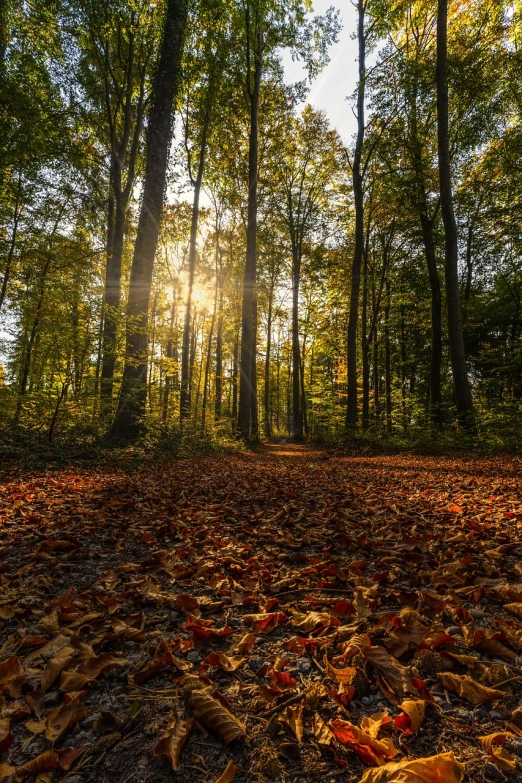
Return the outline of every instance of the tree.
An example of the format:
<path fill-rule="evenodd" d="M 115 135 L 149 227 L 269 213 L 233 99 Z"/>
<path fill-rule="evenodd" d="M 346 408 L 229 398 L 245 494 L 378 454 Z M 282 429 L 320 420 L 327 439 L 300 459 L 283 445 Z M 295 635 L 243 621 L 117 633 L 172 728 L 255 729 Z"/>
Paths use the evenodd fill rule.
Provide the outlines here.
<path fill-rule="evenodd" d="M 168 0 L 158 62 L 154 80 L 147 137 L 146 165 L 142 201 L 132 264 L 127 309 L 127 340 L 123 378 L 116 413 L 111 429 L 112 436 L 136 437 L 141 430 L 146 402 L 147 385 L 148 311 L 153 269 L 161 219 L 173 122 L 173 107 L 180 83 L 181 62 L 188 9 L 186 0 Z"/>
<path fill-rule="evenodd" d="M 441 210 L 445 235 L 445 270 L 446 296 L 449 342 L 457 411 L 461 424 L 468 427 L 473 426 L 473 403 L 467 371 L 465 348 L 461 317 L 458 265 L 458 236 L 453 204 L 449 139 L 449 111 L 447 65 L 447 44 L 448 0 L 438 0 L 437 31 L 437 63 L 436 74 L 437 96 L 438 155 Z"/>

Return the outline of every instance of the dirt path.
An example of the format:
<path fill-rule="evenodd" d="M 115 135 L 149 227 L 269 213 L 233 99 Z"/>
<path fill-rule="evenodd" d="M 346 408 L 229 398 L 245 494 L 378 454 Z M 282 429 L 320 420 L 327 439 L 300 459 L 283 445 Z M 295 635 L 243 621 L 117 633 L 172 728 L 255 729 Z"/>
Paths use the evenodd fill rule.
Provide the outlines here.
<path fill-rule="evenodd" d="M 0 613 L 0 728 L 8 727 L 0 744 L 8 765 L 18 769 L 52 748 L 81 748 L 81 754 L 44 755 L 28 772 L 72 764 L 67 782 L 162 783 L 174 779 L 167 760 L 153 756 L 174 708 L 179 719 L 197 718 L 181 755 L 176 780 L 214 783 L 230 760 L 238 766 L 235 782 L 360 780 L 371 764 L 427 757 L 451 750 L 465 766 L 466 781 L 521 780 L 520 759 L 512 755 L 513 772 L 502 773 L 477 737 L 522 726 L 518 652 L 522 649 L 522 461 L 491 459 L 459 460 L 405 456 L 344 458 L 307 446 L 277 443 L 251 453 L 146 465 L 132 470 L 71 469 L 21 476 L 1 486 Z M 209 705 L 219 712 L 220 701 L 201 703 L 190 692 L 207 686 L 217 690 L 241 726 L 224 713 L 209 725 Z M 426 716 L 417 734 L 405 731 L 410 724 L 399 706 L 408 697 Z M 382 711 L 391 717 L 381 720 L 377 743 L 364 719 Z M 246 735 L 225 745 L 219 734 L 226 726 Z"/>

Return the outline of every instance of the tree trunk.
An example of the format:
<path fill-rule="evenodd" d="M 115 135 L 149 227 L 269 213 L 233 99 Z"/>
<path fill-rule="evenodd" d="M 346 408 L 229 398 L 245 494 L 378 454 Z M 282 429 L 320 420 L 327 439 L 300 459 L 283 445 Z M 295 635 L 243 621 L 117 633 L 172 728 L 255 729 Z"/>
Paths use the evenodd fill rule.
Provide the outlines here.
<path fill-rule="evenodd" d="M 458 418 L 461 425 L 472 429 L 474 425 L 473 401 L 467 371 L 465 349 L 462 327 L 458 272 L 458 244 L 457 227 L 454 212 L 451 179 L 449 140 L 449 111 L 447 73 L 447 20 L 448 0 L 438 0 L 437 33 L 437 64 L 436 69 L 439 173 L 441 209 L 445 236 L 445 274 L 449 343 Z"/>
<path fill-rule="evenodd" d="M 247 237 L 246 259 L 243 284 L 242 317 L 239 402 L 238 425 L 241 436 L 248 439 L 258 437 L 255 431 L 255 420 L 257 416 L 257 397 L 256 380 L 252 373 L 255 369 L 256 347 L 255 338 L 256 330 L 254 321 L 255 312 L 257 263 L 257 204 L 258 150 L 258 120 L 262 67 L 263 35 L 259 28 L 254 54 L 254 85 L 250 85 L 250 66 L 247 75 L 247 88 L 250 101 L 250 124 L 248 174 L 249 187 L 248 196 Z M 247 11 L 247 37 L 248 61 L 250 59 L 249 15 Z"/>
<path fill-rule="evenodd" d="M 216 366 L 215 389 L 216 398 L 215 401 L 215 420 L 218 422 L 222 415 L 223 361 L 223 307 L 224 297 L 223 286 L 224 284 L 223 277 L 220 273 L 219 282 L 219 305 L 217 321 L 216 346 Z"/>
<path fill-rule="evenodd" d="M 271 277 L 268 304 L 267 329 L 267 343 L 265 359 L 264 386 L 264 427 L 265 437 L 269 440 L 272 436 L 270 414 L 270 365 L 271 351 L 272 329 L 273 295 L 274 287 L 274 279 Z"/>
<path fill-rule="evenodd" d="M 442 410 L 441 406 L 442 400 L 441 381 L 442 345 L 442 299 L 440 282 L 435 253 L 435 247 L 432 222 L 428 216 L 424 190 L 424 202 L 421 206 L 420 217 L 425 254 L 428 271 L 431 295 L 431 350 L 430 373 L 430 416 L 434 426 L 442 427 Z"/>
<path fill-rule="evenodd" d="M 390 303 L 390 286 L 388 278 L 386 281 L 386 302 L 384 315 L 385 357 L 385 402 L 386 424 L 386 429 L 388 433 L 392 433 L 392 405 L 391 382 L 391 360 L 390 337 L 389 323 Z"/>
<path fill-rule="evenodd" d="M 217 271 L 217 261 L 216 263 L 216 275 L 215 290 L 212 317 L 209 331 L 207 353 L 205 367 L 202 406 L 202 427 L 205 428 L 206 411 L 207 405 L 210 370 L 212 355 L 212 344 L 217 313 L 218 291 L 219 285 Z"/>
<path fill-rule="evenodd" d="M 364 253 L 364 207 L 363 176 L 361 168 L 361 161 L 365 130 L 365 121 L 364 110 L 366 73 L 365 68 L 366 43 L 364 26 L 365 14 L 365 2 L 358 0 L 358 16 L 359 72 L 357 106 L 357 124 L 358 128 L 352 174 L 355 211 L 355 244 L 351 275 L 351 288 L 348 333 L 347 392 L 346 431 L 354 434 L 357 422 L 358 394 L 357 371 L 357 332 L 359 297 L 361 267 Z"/>
<path fill-rule="evenodd" d="M 430 393 L 429 407 L 431 420 L 434 426 L 442 428 L 442 403 L 441 380 L 442 348 L 442 299 L 440 282 L 435 250 L 435 243 L 433 233 L 433 224 L 434 218 L 429 218 L 422 147 L 418 136 L 417 113 L 417 85 L 411 103 L 411 145 L 414 169 L 416 177 L 417 199 L 417 207 L 421 227 L 431 295 L 431 344 L 430 377 L 429 381 Z"/>
<path fill-rule="evenodd" d="M 167 368 L 165 375 L 165 382 L 162 413 L 162 421 L 167 422 L 168 414 L 170 391 L 172 378 L 171 373 L 170 360 L 173 356 L 173 346 L 174 342 L 173 337 L 174 326 L 176 318 L 176 306 L 177 292 L 174 290 L 171 306 L 169 328 L 169 335 L 166 348 Z"/>
<path fill-rule="evenodd" d="M 116 165 L 111 175 L 111 180 L 113 192 L 109 199 L 107 241 L 107 255 L 104 306 L 105 312 L 102 345 L 103 355 L 101 377 L 101 387 L 102 413 L 109 416 L 112 412 L 113 381 L 116 362 L 116 351 L 117 331 L 121 294 L 121 280 L 126 204 L 121 191 L 121 173 Z"/>
<path fill-rule="evenodd" d="M 153 87 L 152 102 L 147 138 L 146 166 L 142 201 L 132 264 L 127 309 L 127 340 L 124 372 L 117 409 L 111 430 L 112 435 L 134 439 L 141 431 L 146 402 L 146 381 L 148 338 L 148 312 L 153 269 L 163 205 L 167 167 L 173 128 L 173 105 L 179 87 L 184 34 L 188 7 L 187 0 L 168 0 L 165 22 L 158 65 Z"/>
<path fill-rule="evenodd" d="M 367 316 L 368 296 L 368 255 L 369 251 L 368 240 L 369 239 L 368 232 L 363 261 L 363 281 L 362 304 L 361 345 L 362 343 L 362 427 L 363 431 L 367 431 L 369 426 L 369 409 L 370 387 L 370 373 L 369 358 L 370 342 L 368 332 Z"/>
<path fill-rule="evenodd" d="M 191 389 L 189 381 L 189 363 L 190 341 L 192 296 L 197 260 L 197 234 L 200 208 L 199 203 L 205 162 L 208 124 L 208 114 L 205 119 L 205 124 L 199 154 L 198 170 L 194 184 L 194 190 L 191 225 L 189 249 L 189 261 L 187 299 L 186 298 L 182 348 L 180 418 L 182 422 L 190 415 L 191 403 Z"/>
<path fill-rule="evenodd" d="M 238 384 L 239 362 L 239 335 L 236 334 L 234 343 L 233 356 L 232 381 L 232 420 L 234 425 L 238 418 Z"/>
<path fill-rule="evenodd" d="M 301 261 L 300 252 L 300 248 L 296 247 L 293 252 L 292 277 L 292 392 L 293 438 L 297 443 L 303 441 L 303 417 L 301 407 L 301 386 L 300 379 L 301 369 L 299 335 L 299 322 L 298 318 L 299 310 L 299 293 Z"/>

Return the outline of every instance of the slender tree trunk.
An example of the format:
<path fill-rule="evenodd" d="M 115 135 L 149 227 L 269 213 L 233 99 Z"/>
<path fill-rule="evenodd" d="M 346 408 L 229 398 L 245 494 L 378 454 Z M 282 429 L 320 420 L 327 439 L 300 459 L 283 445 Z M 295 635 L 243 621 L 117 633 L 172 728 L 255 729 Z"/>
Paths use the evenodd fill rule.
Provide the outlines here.
<path fill-rule="evenodd" d="M 424 171 L 423 151 L 418 135 L 417 112 L 417 88 L 416 86 L 411 104 L 411 145 L 413 162 L 417 183 L 417 207 L 421 227 L 431 295 L 431 349 L 429 386 L 430 390 L 430 400 L 429 404 L 430 418 L 434 426 L 442 428 L 442 402 L 441 379 L 442 349 L 442 298 L 440 281 L 435 250 L 435 244 L 433 232 L 433 220 L 428 213 L 428 204 Z"/>
<path fill-rule="evenodd" d="M 471 291 L 473 267 L 473 257 L 472 253 L 473 245 L 473 226 L 471 223 L 468 227 L 468 232 L 466 246 L 466 283 L 464 296 L 465 302 L 469 301 Z"/>
<path fill-rule="evenodd" d="M 442 296 L 435 252 L 435 247 L 432 222 L 427 214 L 426 198 L 424 192 L 424 203 L 421 207 L 420 216 L 424 247 L 428 271 L 431 295 L 431 349 L 430 372 L 430 416 L 434 426 L 442 427 L 442 403 L 441 380 L 442 346 Z"/>
<path fill-rule="evenodd" d="M 357 422 L 358 394 L 357 371 L 357 330 L 361 268 L 364 251 L 364 207 L 363 176 L 361 162 L 365 131 L 365 115 L 364 111 L 366 71 L 365 67 L 366 43 L 364 26 L 365 16 L 365 0 L 358 0 L 357 6 L 358 10 L 359 75 L 357 105 L 357 124 L 358 128 L 352 174 L 355 211 L 355 244 L 351 275 L 351 288 L 348 332 L 347 393 L 346 430 L 353 435 L 355 431 Z"/>
<path fill-rule="evenodd" d="M 112 186 L 114 194 L 109 199 L 107 242 L 107 257 L 104 305 L 105 312 L 102 347 L 103 355 L 101 377 L 101 388 L 102 410 L 105 415 L 110 415 L 112 411 L 113 381 L 116 362 L 116 353 L 117 333 L 121 293 L 121 283 L 126 204 L 121 191 L 121 175 L 116 165 L 111 175 Z"/>
<path fill-rule="evenodd" d="M 458 236 L 453 204 L 449 141 L 449 110 L 447 72 L 447 32 L 448 0 L 438 0 L 437 33 L 437 65 L 436 70 L 438 137 L 438 154 L 441 208 L 445 237 L 445 274 L 449 344 L 457 411 L 460 425 L 473 429 L 474 423 L 473 401 L 467 371 L 465 349 L 461 317 L 458 271 Z"/>
<path fill-rule="evenodd" d="M 209 331 L 207 353 L 205 367 L 202 406 L 202 427 L 205 428 L 206 410 L 207 406 L 210 370 L 212 355 L 212 345 L 217 312 L 218 292 L 219 285 L 217 271 L 217 263 L 216 265 L 216 277 L 214 301 L 211 322 Z"/>
<path fill-rule="evenodd" d="M 256 380 L 252 373 L 256 366 L 255 317 L 257 263 L 257 205 L 258 151 L 258 122 L 259 104 L 262 70 L 263 32 L 259 29 L 254 50 L 254 85 L 250 85 L 250 65 L 247 74 L 247 87 L 250 100 L 250 126 L 248 172 L 249 189 L 248 196 L 247 237 L 246 259 L 243 284 L 242 315 L 239 403 L 238 425 L 241 436 L 245 438 L 258 438 L 254 427 L 257 416 L 257 397 Z M 249 18 L 247 12 L 247 29 L 248 51 L 250 52 Z"/>
<path fill-rule="evenodd" d="M 239 335 L 236 334 L 233 351 L 232 385 L 232 419 L 233 423 L 237 422 L 238 414 L 238 385 L 239 363 Z"/>
<path fill-rule="evenodd" d="M 216 397 L 215 404 L 215 418 L 217 422 L 222 416 L 223 361 L 223 304 L 224 300 L 223 283 L 223 278 L 220 273 L 219 282 L 219 304 L 217 322 L 216 345 L 216 367 L 215 390 Z"/>
<path fill-rule="evenodd" d="M 390 434 L 392 430 L 392 404 L 391 381 L 391 360 L 390 337 L 389 323 L 390 303 L 390 286 L 388 278 L 386 281 L 386 302 L 384 315 L 385 357 L 385 399 L 386 429 Z"/>
<path fill-rule="evenodd" d="M 405 324 L 405 310 L 404 305 L 401 301 L 401 307 L 400 311 L 401 315 L 401 408 L 403 429 L 406 430 L 408 425 L 407 418 L 406 395 L 406 347 Z M 401 291 L 402 295 L 404 295 L 404 291 Z"/>
<path fill-rule="evenodd" d="M 191 403 L 191 389 L 189 381 L 189 362 L 190 342 L 192 295 L 194 283 L 197 259 L 197 235 L 200 209 L 199 204 L 205 162 L 208 119 L 205 123 L 202 141 L 199 153 L 199 159 L 197 175 L 194 184 L 194 189 L 189 250 L 189 262 L 187 296 L 185 308 L 182 349 L 180 417 L 182 421 L 190 415 Z"/>
<path fill-rule="evenodd" d="M 169 335 L 166 348 L 167 368 L 165 374 L 165 381 L 162 414 L 162 421 L 166 423 L 168 416 L 170 391 L 172 379 L 170 361 L 173 356 L 174 335 L 173 334 L 176 317 L 176 291 L 174 291 L 171 306 L 169 328 Z"/>
<path fill-rule="evenodd" d="M 158 65 L 153 86 L 152 103 L 147 136 L 146 166 L 142 201 L 131 272 L 127 310 L 127 340 L 124 372 L 118 405 L 111 431 L 112 435 L 134 438 L 140 433 L 146 403 L 146 381 L 148 338 L 148 312 L 153 269 L 163 205 L 167 167 L 173 128 L 173 106 L 179 85 L 184 36 L 188 5 L 187 0 L 168 0 L 163 34 Z"/>
<path fill-rule="evenodd" d="M 308 423 L 306 401 L 306 396 L 304 376 L 304 340 L 303 343 L 303 350 L 301 355 L 300 368 L 300 381 L 301 401 L 301 405 L 303 428 L 304 434 L 307 438 L 309 433 L 308 428 Z"/>
<path fill-rule="evenodd" d="M 274 286 L 274 278 L 272 277 L 270 283 L 268 305 L 267 328 L 267 342 L 265 360 L 264 383 L 264 427 L 265 437 L 269 440 L 272 436 L 270 414 L 270 367 L 271 351 L 272 329 L 273 296 Z"/>
<path fill-rule="evenodd" d="M 370 376 L 369 355 L 370 345 L 369 336 L 367 332 L 368 327 L 367 320 L 368 292 L 368 256 L 369 250 L 368 235 L 364 254 L 363 265 L 362 317 L 361 331 L 362 357 L 362 430 L 367 432 L 369 425 Z"/>
<path fill-rule="evenodd" d="M 255 295 L 253 303 L 253 316 L 252 339 L 252 359 L 251 382 L 251 416 L 250 439 L 254 442 L 259 441 L 259 421 L 257 389 L 257 299 Z"/>
<path fill-rule="evenodd" d="M 293 439 L 297 442 L 303 441 L 303 417 L 301 407 L 301 394 L 300 371 L 301 366 L 300 357 L 299 330 L 299 294 L 301 262 L 300 251 L 300 247 L 295 247 L 293 251 L 292 285 L 292 402 L 293 424 Z"/>

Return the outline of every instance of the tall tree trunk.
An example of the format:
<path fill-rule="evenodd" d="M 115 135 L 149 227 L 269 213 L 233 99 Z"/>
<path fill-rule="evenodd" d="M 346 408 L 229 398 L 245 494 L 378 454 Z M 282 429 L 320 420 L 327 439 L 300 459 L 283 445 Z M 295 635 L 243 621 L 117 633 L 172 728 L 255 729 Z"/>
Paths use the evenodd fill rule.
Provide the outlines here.
<path fill-rule="evenodd" d="M 146 381 L 148 338 L 148 313 L 153 267 L 163 206 L 167 166 L 173 130 L 173 106 L 180 80 L 181 60 L 188 5 L 187 0 L 168 0 L 159 60 L 154 82 L 147 138 L 146 166 L 142 201 L 131 272 L 127 313 L 127 341 L 123 379 L 116 413 L 111 430 L 112 435 L 134 438 L 140 433 L 146 403 Z"/>
<path fill-rule="evenodd" d="M 117 336 L 121 296 L 122 265 L 124 245 L 126 213 L 135 180 L 135 173 L 142 132 L 145 100 L 145 86 L 146 72 L 145 68 L 140 70 L 139 94 L 135 119 L 132 107 L 134 87 L 133 73 L 134 65 L 134 36 L 130 35 L 129 50 L 126 63 L 125 86 L 125 99 L 122 106 L 123 124 L 120 138 L 118 137 L 109 101 L 107 107 L 111 141 L 110 191 L 108 209 L 107 256 L 104 298 L 103 345 L 103 356 L 101 378 L 101 410 L 104 417 L 111 417 L 114 379 L 117 355 Z M 110 75 L 108 65 L 104 75 L 106 94 L 110 92 Z M 123 174 L 126 168 L 125 185 Z"/>
<path fill-rule="evenodd" d="M 458 236 L 453 204 L 449 142 L 449 110 L 447 72 L 447 32 L 448 0 L 438 0 L 437 33 L 437 64 L 436 68 L 439 176 L 441 208 L 445 237 L 445 274 L 449 345 L 454 384 L 457 412 L 460 424 L 465 427 L 474 427 L 473 401 L 467 372 L 465 348 L 462 328 L 458 271 Z"/>
<path fill-rule="evenodd" d="M 121 285 L 122 263 L 126 205 L 121 190 L 121 173 L 115 164 L 111 176 L 111 181 L 113 193 L 109 200 L 107 240 L 107 255 L 104 306 L 105 311 L 102 346 L 103 354 L 101 377 L 102 412 L 106 415 L 111 415 L 113 388 L 113 381 L 116 362 L 116 347 L 118 320 L 121 296 Z"/>
<path fill-rule="evenodd" d="M 365 116 L 364 109 L 366 72 L 365 68 L 366 42 L 364 25 L 365 17 L 365 0 L 358 0 L 357 6 L 358 12 L 359 74 L 357 104 L 357 124 L 358 130 L 354 155 L 352 176 L 353 184 L 355 212 L 355 244 L 351 275 L 351 288 L 348 332 L 347 393 L 346 431 L 354 434 L 357 422 L 358 394 L 357 371 L 357 330 L 361 268 L 364 251 L 364 207 L 363 176 L 361 162 L 365 131 Z"/>
<path fill-rule="evenodd" d="M 217 260 L 216 262 L 216 275 L 215 290 L 212 317 L 209 331 L 207 353 L 205 367 L 203 393 L 202 408 L 202 427 L 205 427 L 206 412 L 208 396 L 209 380 L 212 355 L 212 345 L 217 312 L 218 292 L 218 286 L 219 286 L 217 270 Z"/>
<path fill-rule="evenodd" d="M 306 395 L 304 373 L 305 363 L 304 365 L 305 344 L 305 340 L 303 340 L 303 346 L 300 361 L 300 383 L 301 401 L 301 405 L 303 428 L 303 433 L 307 438 L 309 434 L 306 402 Z"/>
<path fill-rule="evenodd" d="M 420 211 L 420 218 L 431 293 L 431 349 L 430 372 L 430 416 L 434 426 L 442 427 L 442 403 L 441 380 L 442 346 L 442 296 L 435 252 L 435 247 L 432 222 L 427 213 L 426 197 L 424 192 L 423 204 Z"/>
<path fill-rule="evenodd" d="M 368 265 L 369 243 L 369 231 L 367 231 L 366 243 L 363 261 L 363 280 L 362 303 L 361 345 L 362 347 L 362 430 L 367 432 L 369 425 L 370 375 L 369 354 L 370 346 L 370 335 L 368 335 L 367 313 L 368 303 Z"/>
<path fill-rule="evenodd" d="M 408 424 L 407 417 L 406 394 L 406 346 L 405 323 L 405 308 L 402 300 L 400 309 L 401 317 L 401 402 L 402 424 L 404 430 L 406 430 Z M 401 300 L 404 295 L 403 289 L 401 292 Z"/>
<path fill-rule="evenodd" d="M 215 402 L 215 420 L 218 422 L 222 415 L 223 379 L 223 313 L 224 293 L 223 289 L 224 283 L 222 274 L 219 275 L 219 302 L 217 322 L 216 343 L 216 364 L 215 393 L 216 397 Z"/>
<path fill-rule="evenodd" d="M 303 417 L 301 407 L 301 386 L 300 379 L 301 369 L 299 335 L 299 295 L 301 260 L 300 247 L 294 247 L 293 253 L 292 276 L 292 397 L 293 439 L 297 442 L 303 441 Z"/>
<path fill-rule="evenodd" d="M 473 256 L 472 252 L 473 248 L 473 225 L 471 222 L 468 227 L 468 232 L 466 246 L 466 281 L 464 297 L 465 302 L 469 301 L 471 291 L 473 267 Z"/>
<path fill-rule="evenodd" d="M 250 124 L 248 174 L 249 188 L 248 195 L 247 238 L 246 259 L 243 284 L 243 295 L 242 299 L 240 377 L 238 425 L 241 436 L 245 438 L 258 437 L 254 430 L 257 407 L 257 399 L 256 378 L 252 376 L 255 368 L 256 350 L 255 336 L 256 332 L 255 316 L 257 261 L 257 200 L 258 158 L 258 118 L 262 72 L 263 34 L 260 28 L 257 33 L 257 39 L 254 49 L 254 82 L 251 86 L 250 62 L 247 67 L 247 88 L 250 101 Z M 247 39 L 248 61 L 250 61 L 250 18 L 247 10 Z"/>
<path fill-rule="evenodd" d="M 199 154 L 198 168 L 196 178 L 193 183 L 194 189 L 190 237 L 189 250 L 189 262 L 187 296 L 185 308 L 182 349 L 180 418 L 182 422 L 190 415 L 191 403 L 191 389 L 189 381 L 189 364 L 190 342 L 192 297 L 197 259 L 197 236 L 200 208 L 199 203 L 205 163 L 209 115 L 207 111 Z"/>
<path fill-rule="evenodd" d="M 273 276 L 270 281 L 270 285 L 268 303 L 267 330 L 267 342 L 265 358 L 264 379 L 264 427 L 265 437 L 269 440 L 272 436 L 270 413 L 270 366 L 271 352 L 272 330 L 273 295 L 275 282 Z"/>
<path fill-rule="evenodd" d="M 169 401 L 172 379 L 170 361 L 173 356 L 174 336 L 173 334 L 176 315 L 177 292 L 174 290 L 170 313 L 169 331 L 169 335 L 166 348 L 167 369 L 165 373 L 165 382 L 162 413 L 162 421 L 166 422 L 168 417 Z"/>
<path fill-rule="evenodd" d="M 259 439 L 258 401 L 257 394 L 257 297 L 254 295 L 253 308 L 252 345 L 252 358 L 251 381 L 251 415 L 250 438 L 253 442 L 257 442 Z"/>
<path fill-rule="evenodd" d="M 392 405 L 391 382 L 391 359 L 390 336 L 389 322 L 390 304 L 390 284 L 388 279 L 386 279 L 386 302 L 384 314 L 385 359 L 385 399 L 386 429 L 390 434 L 392 430 Z"/>
<path fill-rule="evenodd" d="M 237 422 L 238 414 L 238 385 L 239 363 L 239 336 L 236 332 L 234 343 L 233 354 L 232 381 L 232 416 L 233 426 Z"/>
<path fill-rule="evenodd" d="M 411 145 L 414 169 L 416 177 L 417 199 L 417 206 L 423 240 L 424 250 L 428 273 L 431 296 L 431 349 L 429 386 L 430 390 L 430 400 L 429 405 L 431 422 L 438 428 L 442 427 L 442 402 L 441 379 L 442 349 L 442 300 L 441 287 L 436 257 L 433 230 L 434 217 L 429 216 L 427 199 L 422 146 L 418 134 L 417 111 L 417 87 L 416 84 L 411 103 Z"/>

